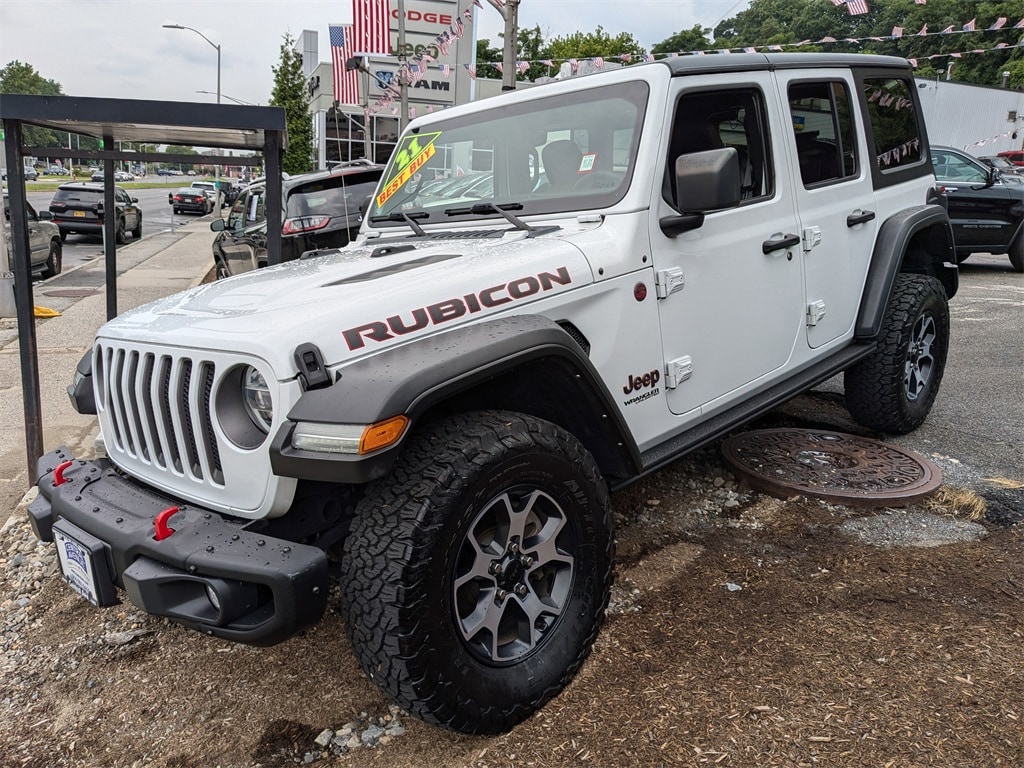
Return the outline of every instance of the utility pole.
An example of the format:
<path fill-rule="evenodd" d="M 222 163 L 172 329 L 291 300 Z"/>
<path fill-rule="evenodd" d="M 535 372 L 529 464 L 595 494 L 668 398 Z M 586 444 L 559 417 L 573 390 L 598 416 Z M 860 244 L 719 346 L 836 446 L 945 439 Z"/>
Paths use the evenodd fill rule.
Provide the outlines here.
<path fill-rule="evenodd" d="M 487 0 L 501 14 L 505 21 L 504 38 L 502 91 L 515 90 L 517 73 L 516 64 L 517 55 L 518 9 L 521 0 L 508 0 L 503 4 L 497 0 Z"/>
<path fill-rule="evenodd" d="M 407 60 L 405 54 L 405 30 L 406 20 L 404 0 L 397 0 L 398 22 L 398 58 L 399 66 L 397 71 L 401 72 L 403 66 Z M 407 89 L 404 76 L 399 80 L 400 92 L 400 109 L 398 133 L 402 132 L 409 121 Z"/>

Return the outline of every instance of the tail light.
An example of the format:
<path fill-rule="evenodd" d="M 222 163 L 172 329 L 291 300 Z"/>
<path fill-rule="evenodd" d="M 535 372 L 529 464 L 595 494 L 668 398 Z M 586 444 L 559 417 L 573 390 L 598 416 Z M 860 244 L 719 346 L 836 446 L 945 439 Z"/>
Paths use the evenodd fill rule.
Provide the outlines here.
<path fill-rule="evenodd" d="M 181 202 L 182 200 L 182 196 L 180 195 L 174 195 L 174 198 L 173 198 L 175 202 Z"/>
<path fill-rule="evenodd" d="M 49 206 L 50 210 L 54 212 L 62 212 L 67 210 L 67 204 L 64 202 L 53 201 Z"/>
<path fill-rule="evenodd" d="M 331 217 L 322 215 L 315 215 L 311 216 L 305 216 L 286 219 L 281 230 L 283 234 L 295 234 L 318 230 L 326 227 L 329 222 Z"/>

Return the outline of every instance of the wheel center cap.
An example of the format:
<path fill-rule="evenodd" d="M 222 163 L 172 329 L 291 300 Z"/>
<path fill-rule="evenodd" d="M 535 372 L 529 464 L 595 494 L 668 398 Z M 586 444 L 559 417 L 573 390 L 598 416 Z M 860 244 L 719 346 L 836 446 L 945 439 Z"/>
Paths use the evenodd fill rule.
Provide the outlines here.
<path fill-rule="evenodd" d="M 525 569 L 521 561 L 516 556 L 506 561 L 502 570 L 501 575 L 498 581 L 499 586 L 508 589 L 513 587 L 520 582 L 525 574 Z"/>

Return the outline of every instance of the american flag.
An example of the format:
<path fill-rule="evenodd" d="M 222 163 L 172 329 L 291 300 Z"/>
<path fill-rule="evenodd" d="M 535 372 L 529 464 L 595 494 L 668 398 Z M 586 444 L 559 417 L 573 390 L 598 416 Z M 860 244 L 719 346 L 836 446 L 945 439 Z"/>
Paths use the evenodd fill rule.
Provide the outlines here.
<path fill-rule="evenodd" d="M 976 27 L 976 19 L 973 19 L 962 26 L 963 31 L 968 32 L 975 31 Z"/>
<path fill-rule="evenodd" d="M 919 35 L 917 36 L 924 36 L 928 34 L 928 27 L 926 23 L 917 34 Z"/>
<path fill-rule="evenodd" d="M 354 41 L 355 49 L 361 53 L 380 54 L 387 55 L 391 53 L 390 34 L 390 20 L 388 0 L 352 0 L 353 5 L 354 29 Z"/>
<path fill-rule="evenodd" d="M 491 64 L 499 73 L 503 73 L 503 64 L 500 62 L 495 62 Z"/>
<path fill-rule="evenodd" d="M 443 64 L 441 68 L 442 72 L 444 78 L 448 79 L 451 75 L 451 68 L 449 64 Z"/>
<path fill-rule="evenodd" d="M 866 0 L 848 0 L 847 4 L 848 15 L 858 15 L 867 14 L 869 10 Z"/>
<path fill-rule="evenodd" d="M 594 66 L 599 70 L 604 68 L 604 61 L 603 57 L 598 56 L 593 59 Z"/>
<path fill-rule="evenodd" d="M 954 31 L 954 27 L 953 25 L 949 25 L 949 26 L 942 30 L 941 34 L 950 34 Z"/>
<path fill-rule="evenodd" d="M 1024 18 L 1020 18 L 1022 19 L 1016 24 L 1015 24 L 1014 28 L 1024 28 Z"/>
<path fill-rule="evenodd" d="M 1007 17 L 1000 17 L 987 29 L 992 30 L 997 30 L 1002 28 L 1007 22 Z"/>
<path fill-rule="evenodd" d="M 838 7 L 846 4 L 846 0 L 832 0 L 833 5 Z"/>
<path fill-rule="evenodd" d="M 891 37 L 895 39 L 896 38 L 900 38 L 903 36 L 904 28 L 898 26 L 894 26 L 891 33 Z"/>
<path fill-rule="evenodd" d="M 551 59 L 541 59 L 540 63 L 548 67 L 553 67 L 553 60 Z"/>
<path fill-rule="evenodd" d="M 927 0 L 915 0 L 915 2 L 916 4 L 925 5 L 927 4 Z"/>
<path fill-rule="evenodd" d="M 470 64 L 463 64 L 468 74 L 471 79 L 476 79 L 477 75 L 475 66 Z"/>
<path fill-rule="evenodd" d="M 519 61 L 516 63 L 516 67 L 520 75 L 524 75 L 529 70 L 530 66 L 530 62 L 526 61 Z"/>
<path fill-rule="evenodd" d="M 655 56 L 649 53 L 644 55 L 644 61 L 649 63 L 655 61 Z"/>
<path fill-rule="evenodd" d="M 355 53 L 351 47 L 352 33 L 352 27 L 348 25 L 329 25 L 329 34 L 332 62 L 334 89 L 334 100 L 339 103 L 346 104 L 359 104 L 358 81 L 358 74 L 356 70 L 346 71 L 346 62 Z"/>

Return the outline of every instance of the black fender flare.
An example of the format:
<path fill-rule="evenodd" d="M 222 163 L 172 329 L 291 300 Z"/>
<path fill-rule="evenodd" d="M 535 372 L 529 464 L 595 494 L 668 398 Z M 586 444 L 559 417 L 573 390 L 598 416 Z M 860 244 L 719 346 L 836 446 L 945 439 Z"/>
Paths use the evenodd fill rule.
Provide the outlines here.
<path fill-rule="evenodd" d="M 641 465 L 639 450 L 615 402 L 594 366 L 578 343 L 558 323 L 539 315 L 515 315 L 466 326 L 381 351 L 342 369 L 332 386 L 306 391 L 288 413 L 285 424 L 275 434 L 270 451 L 274 474 L 302 479 L 364 484 L 389 472 L 410 429 L 396 445 L 365 456 L 320 453 L 295 449 L 291 444 L 291 435 L 297 422 L 309 422 L 369 425 L 402 414 L 414 423 L 433 406 L 466 393 L 495 379 L 534 365 L 550 366 L 576 387 L 569 407 L 592 414 L 580 439 L 593 453 L 599 444 L 618 454 L 610 462 L 635 473 Z"/>
<path fill-rule="evenodd" d="M 861 301 L 854 336 L 859 340 L 870 340 L 876 338 L 881 329 L 885 311 L 897 274 L 903 270 L 935 275 L 942 283 L 950 299 L 956 292 L 958 285 L 958 271 L 956 263 L 952 226 L 945 208 L 941 205 L 933 203 L 905 209 L 892 216 L 881 224 L 875 243 Z M 927 236 L 927 261 L 913 264 L 907 262 L 909 245 L 916 234 L 931 229 Z"/>

